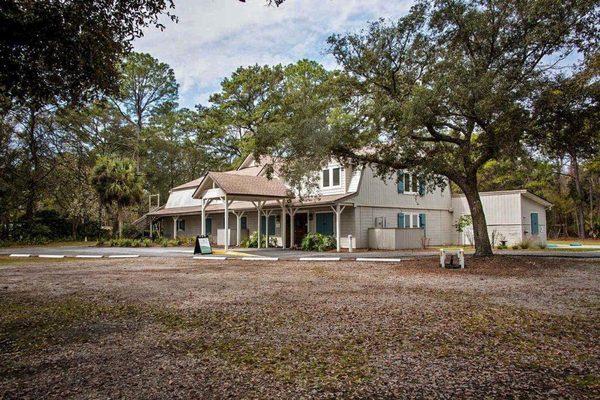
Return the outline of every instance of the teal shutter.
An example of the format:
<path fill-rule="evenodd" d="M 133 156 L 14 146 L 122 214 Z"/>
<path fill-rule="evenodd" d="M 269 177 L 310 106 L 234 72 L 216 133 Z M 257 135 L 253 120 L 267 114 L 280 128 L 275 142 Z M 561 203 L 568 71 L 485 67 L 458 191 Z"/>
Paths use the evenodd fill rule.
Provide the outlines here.
<path fill-rule="evenodd" d="M 418 192 L 420 196 L 424 196 L 425 194 L 425 183 L 424 179 L 419 179 L 419 185 Z"/>
<path fill-rule="evenodd" d="M 265 235 L 266 233 L 266 220 L 265 216 L 261 216 L 261 226 L 260 231 L 261 235 Z"/>
<path fill-rule="evenodd" d="M 400 193 L 404 193 L 404 171 L 397 171 L 397 192 Z"/>
<path fill-rule="evenodd" d="M 425 228 L 426 226 L 426 214 L 424 213 L 420 213 L 419 216 L 419 225 L 421 228 Z"/>
<path fill-rule="evenodd" d="M 247 229 L 247 217 L 241 217 L 240 223 L 241 225 L 241 229 Z"/>
<path fill-rule="evenodd" d="M 212 231 L 212 218 L 206 218 L 205 223 L 206 233 L 207 235 L 211 235 Z"/>
<path fill-rule="evenodd" d="M 398 213 L 397 218 L 397 224 L 398 228 L 405 228 L 405 222 L 404 213 Z"/>

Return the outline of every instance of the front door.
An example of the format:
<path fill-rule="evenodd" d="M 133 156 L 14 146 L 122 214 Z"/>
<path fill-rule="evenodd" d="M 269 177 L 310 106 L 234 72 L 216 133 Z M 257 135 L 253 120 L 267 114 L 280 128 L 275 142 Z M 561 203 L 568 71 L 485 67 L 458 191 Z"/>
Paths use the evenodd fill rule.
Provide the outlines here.
<path fill-rule="evenodd" d="M 296 246 L 300 246 L 302 240 L 307 232 L 307 220 L 308 222 L 307 215 L 309 214 L 303 213 L 297 213 L 294 217 L 294 243 Z"/>
<path fill-rule="evenodd" d="M 316 213 L 316 232 L 324 235 L 328 235 L 332 236 L 334 233 L 334 228 L 333 223 L 334 219 L 333 217 L 334 213 Z"/>

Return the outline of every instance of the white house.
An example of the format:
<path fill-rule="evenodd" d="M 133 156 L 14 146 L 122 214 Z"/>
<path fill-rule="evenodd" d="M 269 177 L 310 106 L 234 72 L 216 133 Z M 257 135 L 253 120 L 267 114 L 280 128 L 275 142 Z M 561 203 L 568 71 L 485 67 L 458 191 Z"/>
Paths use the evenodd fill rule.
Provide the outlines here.
<path fill-rule="evenodd" d="M 238 245 L 250 233 L 257 231 L 276 240 L 278 246 L 286 248 L 297 246 L 308 232 L 317 232 L 336 236 L 339 248 L 348 248 L 350 234 L 353 248 L 415 248 L 425 245 L 469 244 L 468 232 L 460 234 L 456 231 L 455 224 L 461 216 L 470 214 L 464 196 L 451 195 L 449 187 L 428 193 L 410 173 L 403 173 L 398 182 L 395 176 L 382 180 L 368 167 L 345 167 L 334 161 L 320 172 L 319 184 L 315 194 L 309 197 L 300 198 L 294 195 L 284 180 L 276 176 L 269 180 L 265 175 L 265 162 L 259 163 L 249 155 L 237 170 L 222 172 L 210 172 L 205 176 L 172 189 L 167 204 L 147 214 L 164 236 L 194 236 L 206 233 L 214 243 L 227 246 Z M 524 190 L 481 193 L 490 233 L 498 240 L 506 240 L 510 245 L 526 238 L 546 242 L 546 210 L 552 204 Z"/>

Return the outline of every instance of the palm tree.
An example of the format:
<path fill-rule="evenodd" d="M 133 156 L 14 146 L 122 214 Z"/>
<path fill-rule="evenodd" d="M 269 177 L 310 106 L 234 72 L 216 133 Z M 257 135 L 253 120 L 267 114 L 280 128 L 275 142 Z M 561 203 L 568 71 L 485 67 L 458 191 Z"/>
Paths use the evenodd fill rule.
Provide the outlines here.
<path fill-rule="evenodd" d="M 114 159 L 107 157 L 100 157 L 97 162 L 92 173 L 91 183 L 97 192 L 103 204 L 110 204 L 115 206 L 117 211 L 118 229 L 119 238 L 122 238 L 123 216 L 123 208 L 140 202 L 143 194 L 143 181 L 141 176 L 137 174 L 135 165 L 130 159 Z"/>

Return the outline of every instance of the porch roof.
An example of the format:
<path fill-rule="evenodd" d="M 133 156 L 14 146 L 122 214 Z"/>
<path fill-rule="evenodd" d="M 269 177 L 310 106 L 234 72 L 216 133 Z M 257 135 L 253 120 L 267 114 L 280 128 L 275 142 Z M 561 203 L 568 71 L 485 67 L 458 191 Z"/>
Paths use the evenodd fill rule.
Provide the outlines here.
<path fill-rule="evenodd" d="M 301 200 L 296 198 L 286 205 L 300 208 L 307 207 L 316 207 L 329 205 L 346 200 L 355 195 L 355 193 L 345 193 L 347 194 L 325 195 Z M 201 214 L 201 206 L 192 206 L 188 207 L 182 207 L 164 208 L 148 213 L 149 216 L 160 217 L 183 215 L 197 215 Z M 254 210 L 255 206 L 249 201 L 236 201 L 228 208 L 232 211 L 241 211 Z M 211 213 L 220 212 L 224 212 L 224 204 L 218 203 L 213 203 L 206 207 L 206 212 Z M 280 204 L 275 200 L 271 201 L 267 201 L 264 205 L 264 209 L 275 208 L 279 208 Z"/>
<path fill-rule="evenodd" d="M 219 198 L 226 195 L 233 199 L 242 200 L 260 200 L 271 199 L 276 200 L 294 197 L 289 190 L 281 180 L 275 178 L 269 179 L 263 176 L 242 175 L 223 172 L 209 172 L 200 184 L 192 196 L 197 199 L 202 198 Z"/>

